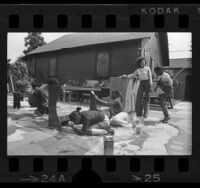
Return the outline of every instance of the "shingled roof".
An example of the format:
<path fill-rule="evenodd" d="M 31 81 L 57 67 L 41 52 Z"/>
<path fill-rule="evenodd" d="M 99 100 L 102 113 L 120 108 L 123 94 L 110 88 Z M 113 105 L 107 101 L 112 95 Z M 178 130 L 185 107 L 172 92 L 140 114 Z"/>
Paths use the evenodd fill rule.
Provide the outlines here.
<path fill-rule="evenodd" d="M 28 55 L 41 53 L 46 52 L 54 51 L 63 49 L 72 48 L 83 46 L 93 45 L 98 44 L 108 43 L 122 41 L 137 39 L 152 37 L 153 33 L 146 33 L 140 32 L 136 33 L 131 32 L 133 33 L 77 33 L 67 34 L 53 41 L 48 43 L 43 46 L 39 47 L 28 54 Z"/>

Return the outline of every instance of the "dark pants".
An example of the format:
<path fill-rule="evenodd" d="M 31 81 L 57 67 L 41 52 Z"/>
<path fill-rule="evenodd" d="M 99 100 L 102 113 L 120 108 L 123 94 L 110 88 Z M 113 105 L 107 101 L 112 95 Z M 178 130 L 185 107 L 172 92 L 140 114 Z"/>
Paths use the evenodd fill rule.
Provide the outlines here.
<path fill-rule="evenodd" d="M 165 100 L 166 100 L 168 96 L 165 94 L 160 94 L 159 97 L 160 106 L 161 106 L 163 113 L 165 118 L 169 117 L 169 114 L 167 108 L 165 104 Z"/>
<path fill-rule="evenodd" d="M 167 99 L 170 105 L 170 108 L 173 108 L 173 104 L 171 98 L 171 96 L 168 96 Z"/>
<path fill-rule="evenodd" d="M 136 104 L 136 115 L 139 116 L 145 116 L 147 117 L 149 112 L 149 108 L 150 96 L 150 85 L 149 80 L 143 80 L 145 81 L 140 81 L 140 85 L 137 93 Z"/>
<path fill-rule="evenodd" d="M 20 101 L 20 93 L 15 93 L 14 91 L 13 96 L 14 94 L 13 108 L 15 109 L 16 108 L 20 109 L 21 106 Z"/>

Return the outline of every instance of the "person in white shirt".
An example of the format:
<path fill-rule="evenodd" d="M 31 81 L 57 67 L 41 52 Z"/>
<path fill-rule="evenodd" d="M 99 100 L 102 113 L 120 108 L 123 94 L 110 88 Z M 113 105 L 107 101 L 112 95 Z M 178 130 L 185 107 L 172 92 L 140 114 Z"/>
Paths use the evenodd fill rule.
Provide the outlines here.
<path fill-rule="evenodd" d="M 150 68 L 146 65 L 146 61 L 144 57 L 138 57 L 136 61 L 138 67 L 133 74 L 128 75 L 124 75 L 121 77 L 128 77 L 131 79 L 138 79 L 140 80 L 140 84 L 137 95 L 136 106 L 135 105 L 136 113 L 137 117 L 142 117 L 147 118 L 148 116 L 149 110 L 150 94 L 152 86 L 152 76 Z"/>

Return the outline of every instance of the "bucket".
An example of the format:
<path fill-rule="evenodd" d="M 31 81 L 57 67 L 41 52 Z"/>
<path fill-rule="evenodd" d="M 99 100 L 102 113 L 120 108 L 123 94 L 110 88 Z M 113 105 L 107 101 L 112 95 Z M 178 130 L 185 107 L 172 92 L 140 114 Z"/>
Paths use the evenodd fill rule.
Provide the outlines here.
<path fill-rule="evenodd" d="M 109 136 L 111 135 L 107 136 L 104 136 L 104 155 L 113 155 L 114 151 L 114 141 L 113 136 Z"/>
<path fill-rule="evenodd" d="M 136 135 L 141 135 L 142 133 L 142 126 L 141 125 L 137 125 L 136 128 Z"/>

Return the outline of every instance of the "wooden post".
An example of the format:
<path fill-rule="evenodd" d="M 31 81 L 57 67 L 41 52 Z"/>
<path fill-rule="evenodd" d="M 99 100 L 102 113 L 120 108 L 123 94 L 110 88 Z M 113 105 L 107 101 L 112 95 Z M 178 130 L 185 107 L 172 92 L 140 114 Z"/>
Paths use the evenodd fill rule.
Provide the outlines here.
<path fill-rule="evenodd" d="M 59 95 L 61 91 L 61 90 L 60 86 L 49 86 L 49 127 L 55 128 L 59 130 L 61 130 L 62 129 L 61 124 L 61 122 L 57 114 L 57 112 L 56 107 Z"/>

